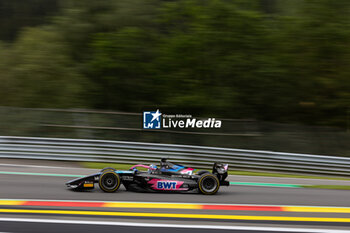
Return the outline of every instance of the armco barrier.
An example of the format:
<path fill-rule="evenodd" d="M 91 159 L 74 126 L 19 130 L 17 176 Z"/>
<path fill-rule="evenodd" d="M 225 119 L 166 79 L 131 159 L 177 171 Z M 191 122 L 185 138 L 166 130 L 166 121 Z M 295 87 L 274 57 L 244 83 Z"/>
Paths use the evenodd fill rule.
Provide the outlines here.
<path fill-rule="evenodd" d="M 224 162 L 229 163 L 231 169 L 242 170 L 271 171 L 282 171 L 296 173 L 308 173 L 328 175 L 333 175 L 350 176 L 350 158 L 341 157 L 277 152 L 252 150 L 182 145 L 148 143 L 121 141 L 75 139 L 53 138 L 0 136 L 0 158 L 42 159 L 47 160 L 78 161 L 94 162 L 117 163 L 158 163 L 160 158 L 167 157 L 172 161 L 199 168 L 210 168 L 214 161 Z"/>

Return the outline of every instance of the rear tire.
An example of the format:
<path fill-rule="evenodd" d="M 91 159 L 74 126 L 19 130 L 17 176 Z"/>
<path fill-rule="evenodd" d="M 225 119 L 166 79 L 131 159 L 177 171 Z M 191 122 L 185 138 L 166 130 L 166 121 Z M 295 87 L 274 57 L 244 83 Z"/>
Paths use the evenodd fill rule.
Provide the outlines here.
<path fill-rule="evenodd" d="M 110 170 L 106 170 L 105 172 L 100 175 L 99 183 L 99 187 L 105 192 L 109 192 L 109 193 L 117 191 L 119 188 L 121 183 L 120 176 L 116 173 L 115 172 Z"/>
<path fill-rule="evenodd" d="M 211 195 L 216 194 L 220 187 L 220 183 L 218 179 L 215 175 L 206 173 L 199 178 L 198 185 L 199 192 L 206 195 Z"/>

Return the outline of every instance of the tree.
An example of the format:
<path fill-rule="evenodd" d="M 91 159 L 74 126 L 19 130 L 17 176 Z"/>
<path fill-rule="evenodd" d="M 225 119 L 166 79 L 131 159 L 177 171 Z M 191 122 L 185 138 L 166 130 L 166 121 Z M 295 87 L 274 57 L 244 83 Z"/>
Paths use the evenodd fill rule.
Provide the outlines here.
<path fill-rule="evenodd" d="M 1 81 L 1 105 L 11 105 L 27 107 L 76 107 L 84 105 L 84 100 L 80 99 L 79 93 L 81 93 L 85 81 L 80 74 L 77 73 L 74 66 L 69 58 L 67 49 L 60 35 L 48 28 L 28 28 L 22 32 L 19 39 L 10 47 L 5 50 L 5 56 L 1 56 L 0 65 L 2 72 L 0 76 Z"/>
<path fill-rule="evenodd" d="M 0 0 L 0 40 L 6 41 L 10 42 L 14 40 L 22 28 L 30 26 L 35 26 L 44 24 L 49 22 L 49 19 L 59 11 L 59 0 L 28 0 L 24 1 L 20 0 Z"/>

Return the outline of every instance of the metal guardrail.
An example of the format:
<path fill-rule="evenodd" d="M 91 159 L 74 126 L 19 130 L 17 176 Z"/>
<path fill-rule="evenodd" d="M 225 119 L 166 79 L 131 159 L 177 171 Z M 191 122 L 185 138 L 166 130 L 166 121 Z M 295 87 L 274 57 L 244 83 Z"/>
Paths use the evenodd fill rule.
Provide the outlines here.
<path fill-rule="evenodd" d="M 0 158 L 42 159 L 47 160 L 78 161 L 93 162 L 116 163 L 138 163 L 142 162 L 151 163 L 158 163 L 160 158 L 167 157 L 172 161 L 199 168 L 210 168 L 214 162 L 224 162 L 229 163 L 231 169 L 243 170 L 270 171 L 281 171 L 297 173 L 310 173 L 328 175 L 333 175 L 350 176 L 350 158 L 330 156 L 263 151 L 197 146 L 165 144 L 118 141 L 56 138 L 24 137 L 0 136 Z"/>

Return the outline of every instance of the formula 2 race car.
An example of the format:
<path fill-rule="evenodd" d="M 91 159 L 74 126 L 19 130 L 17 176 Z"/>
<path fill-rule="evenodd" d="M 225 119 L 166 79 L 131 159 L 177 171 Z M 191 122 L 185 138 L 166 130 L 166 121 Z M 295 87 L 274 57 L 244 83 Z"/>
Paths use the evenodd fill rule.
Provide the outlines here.
<path fill-rule="evenodd" d="M 126 190 L 142 192 L 176 192 L 180 193 L 187 192 L 198 192 L 203 194 L 210 195 L 215 194 L 219 190 L 220 186 L 229 186 L 229 182 L 225 180 L 227 177 L 228 164 L 214 163 L 212 173 L 208 171 L 199 171 L 198 173 L 194 173 L 194 169 L 177 164 L 169 163 L 165 158 L 161 159 L 160 168 L 154 165 L 147 166 L 139 164 L 132 167 L 127 171 L 122 171 L 111 168 L 103 168 L 100 172 L 72 180 L 66 183 L 67 186 L 72 189 L 78 191 L 93 189 L 95 183 L 98 183 L 100 188 L 105 192 L 116 192 L 122 183 L 125 186 Z M 147 169 L 147 171 L 139 171 L 137 167 L 142 167 Z"/>

